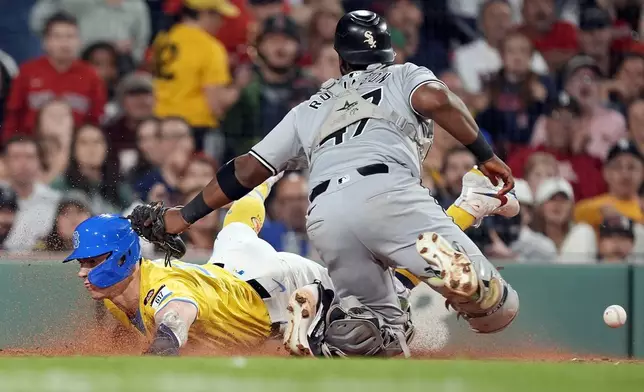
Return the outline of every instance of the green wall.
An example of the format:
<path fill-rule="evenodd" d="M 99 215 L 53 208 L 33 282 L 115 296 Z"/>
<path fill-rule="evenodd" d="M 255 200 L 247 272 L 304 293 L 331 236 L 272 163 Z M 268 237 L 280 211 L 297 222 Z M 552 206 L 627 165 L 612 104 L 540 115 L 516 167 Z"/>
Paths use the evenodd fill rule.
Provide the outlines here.
<path fill-rule="evenodd" d="M 462 321 L 457 323 L 452 315 L 446 320 L 450 335 L 447 347 L 453 350 L 468 349 L 510 353 L 527 348 L 538 351 L 589 354 L 611 356 L 626 356 L 632 353 L 635 357 L 644 358 L 644 267 L 617 266 L 539 265 L 509 265 L 502 270 L 503 275 L 519 292 L 521 300 L 520 312 L 515 322 L 507 330 L 495 335 L 472 334 Z M 58 262 L 44 261 L 29 262 L 4 260 L 0 262 L 0 349 L 12 347 L 28 348 L 46 346 L 50 340 L 60 341 L 61 337 L 94 325 L 97 309 L 94 302 L 87 297 L 81 281 L 76 276 L 78 263 L 62 264 Z M 625 327 L 617 329 L 608 328 L 602 321 L 603 310 L 610 304 L 620 304 L 627 309 L 629 320 Z"/>

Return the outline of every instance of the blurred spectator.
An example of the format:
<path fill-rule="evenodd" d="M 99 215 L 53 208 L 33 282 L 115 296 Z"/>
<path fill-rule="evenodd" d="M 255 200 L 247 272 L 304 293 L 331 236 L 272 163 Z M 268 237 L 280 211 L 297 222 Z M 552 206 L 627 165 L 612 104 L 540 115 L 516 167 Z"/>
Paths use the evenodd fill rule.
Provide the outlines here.
<path fill-rule="evenodd" d="M 100 129 L 91 125 L 84 125 L 77 129 L 72 144 L 72 153 L 68 167 L 64 175 L 55 180 L 51 185 L 56 189 L 66 192 L 76 190 L 82 192 L 90 201 L 91 210 L 94 214 L 111 213 L 118 213 L 130 204 L 132 200 L 131 190 L 121 180 L 118 162 L 108 154 L 109 150 L 107 139 Z"/>
<path fill-rule="evenodd" d="M 195 151 L 195 139 L 189 124 L 181 117 L 167 117 L 162 119 L 160 125 L 161 148 L 165 153 L 167 157 L 173 150 L 182 150 L 189 158 Z"/>
<path fill-rule="evenodd" d="M 6 184 L 2 184 L 0 187 L 0 249 L 5 250 L 5 242 L 14 224 L 18 208 L 18 202 L 16 193 Z"/>
<path fill-rule="evenodd" d="M 604 219 L 620 214 L 640 223 L 644 222 L 644 217 L 639 201 L 638 192 L 644 181 L 644 158 L 635 144 L 623 138 L 610 150 L 604 166 L 604 176 L 608 186 L 608 193 L 582 201 L 575 206 L 575 220 L 579 222 L 585 222 L 597 229 Z"/>
<path fill-rule="evenodd" d="M 639 98 L 630 104 L 628 108 L 628 120 L 629 134 L 630 138 L 638 148 L 640 152 L 644 154 L 644 98 Z"/>
<path fill-rule="evenodd" d="M 578 153 L 574 152 L 573 145 L 575 135 L 580 131 L 580 107 L 576 100 L 563 93 L 555 100 L 550 102 L 546 110 L 546 115 L 540 120 L 545 124 L 546 138 L 542 144 L 537 147 L 526 146 L 514 149 L 508 156 L 507 163 L 512 169 L 515 176 L 520 177 L 524 176 L 526 162 L 534 152 L 545 152 L 554 156 L 558 162 L 558 172 L 563 178 L 572 183 L 578 200 L 589 198 L 605 192 L 606 188 L 602 174 L 602 165 L 601 161 L 583 152 Z"/>
<path fill-rule="evenodd" d="M 136 142 L 137 160 L 135 164 L 127 174 L 128 182 L 132 188 L 142 200 L 146 200 L 148 190 L 142 191 L 139 186 L 142 178 L 148 176 L 159 168 L 164 156 L 164 152 L 161 148 L 160 127 L 160 120 L 154 117 L 151 117 L 140 122 L 137 127 L 136 132 Z"/>
<path fill-rule="evenodd" d="M 462 177 L 477 164 L 476 160 L 473 154 L 467 148 L 459 146 L 447 151 L 444 156 L 441 172 L 441 176 L 443 181 L 443 185 L 434 196 L 442 207 L 446 209 L 460 196 L 462 189 Z"/>
<path fill-rule="evenodd" d="M 513 26 L 511 17 L 512 12 L 510 5 L 507 0 L 489 0 L 482 3 L 479 14 L 480 27 L 484 36 L 468 44 L 457 48 L 454 53 L 454 66 L 462 80 L 467 91 L 471 93 L 479 93 L 482 89 L 484 83 L 502 68 L 502 62 L 499 50 L 507 34 L 509 34 Z M 538 51 L 534 51 L 532 57 L 530 66 L 533 72 L 543 74 L 548 72 L 547 64 Z"/>
<path fill-rule="evenodd" d="M 74 121 L 71 107 L 64 101 L 59 99 L 55 99 L 46 103 L 39 111 L 37 115 L 35 127 L 35 135 L 38 141 L 40 149 L 43 169 L 41 177 L 41 181 L 46 184 L 49 184 L 66 170 L 69 160 L 74 129 Z"/>
<path fill-rule="evenodd" d="M 580 16 L 579 29 L 578 33 L 579 37 L 580 52 L 594 59 L 603 76 L 611 76 L 613 66 L 611 52 L 611 46 L 613 38 L 612 31 L 612 23 L 610 14 L 602 8 L 592 7 L 583 10 Z"/>
<path fill-rule="evenodd" d="M 155 98 L 152 80 L 149 74 L 143 73 L 133 73 L 124 77 L 118 85 L 116 91 L 116 97 L 119 108 L 119 114 L 104 126 L 105 133 L 109 140 L 113 151 L 120 156 L 124 151 L 134 149 L 136 140 L 136 130 L 139 123 L 144 119 L 149 118 L 153 114 L 155 102 Z"/>
<path fill-rule="evenodd" d="M 81 59 L 92 65 L 100 78 L 104 81 L 106 88 L 108 100 L 114 99 L 115 91 L 120 74 L 118 55 L 116 48 L 110 43 L 106 42 L 97 42 L 84 49 L 81 55 Z"/>
<path fill-rule="evenodd" d="M 597 257 L 599 262 L 604 263 L 614 263 L 629 262 L 632 255 L 635 243 L 634 224 L 632 220 L 622 216 L 616 216 L 605 219 L 599 228 L 599 240 Z"/>
<path fill-rule="evenodd" d="M 610 148 L 620 139 L 627 136 L 625 118 L 619 112 L 607 108 L 602 105 L 599 81 L 601 73 L 595 61 L 587 56 L 575 56 L 566 66 L 563 72 L 563 79 L 565 91 L 578 102 L 581 110 L 581 116 L 572 141 L 572 151 L 576 153 L 584 152 L 603 161 Z M 543 145 L 546 137 L 545 122 L 538 122 L 535 126 L 531 144 L 536 146 Z"/>
<path fill-rule="evenodd" d="M 232 85 L 227 53 L 223 45 L 213 36 L 222 24 L 222 16 L 238 16 L 239 10 L 226 0 L 185 0 L 180 11 L 180 22 L 172 27 L 168 33 L 159 34 L 152 47 L 154 75 L 154 83 L 157 100 L 155 112 L 158 117 L 183 116 L 193 128 L 198 150 L 205 150 L 213 156 L 220 154 L 216 139 L 222 135 L 215 134 L 220 119 L 238 98 L 241 85 Z"/>
<path fill-rule="evenodd" d="M 217 166 L 215 161 L 204 154 L 197 154 L 188 161 L 180 180 L 179 188 L 184 194 L 184 195 L 192 192 L 196 189 L 201 190 L 215 177 L 217 170 Z"/>
<path fill-rule="evenodd" d="M 310 250 L 306 232 L 306 214 L 309 203 L 308 196 L 307 181 L 302 174 L 296 172 L 286 173 L 273 189 L 269 209 L 272 219 L 266 221 L 258 236 L 262 238 L 272 245 L 278 251 L 284 251 L 306 256 Z"/>
<path fill-rule="evenodd" d="M 559 169 L 558 162 L 553 155 L 545 152 L 536 152 L 531 154 L 530 154 L 523 168 L 523 176 L 513 174 L 518 177 L 522 177 L 526 180 L 533 195 L 537 192 L 540 184 L 547 178 L 559 176 Z"/>
<path fill-rule="evenodd" d="M 335 29 L 339 19 L 345 14 L 340 4 L 332 0 L 329 0 L 316 5 L 308 26 L 308 38 L 306 42 L 306 50 L 310 59 L 317 59 L 322 49 L 328 45 L 333 45 L 335 34 Z"/>
<path fill-rule="evenodd" d="M 4 113 L 5 103 L 9 95 L 10 87 L 14 77 L 18 74 L 18 67 L 14 60 L 6 53 L 0 50 L 0 124 L 2 124 L 4 120 Z"/>
<path fill-rule="evenodd" d="M 39 238 L 44 237 L 54 221 L 56 206 L 60 198 L 60 194 L 48 186 L 38 181 L 41 164 L 38 152 L 38 146 L 35 140 L 28 137 L 14 136 L 7 141 L 5 145 L 4 160 L 6 165 L 8 177 L 8 183 L 18 196 L 18 209 L 13 227 L 5 243 L 5 249 L 12 251 L 27 251 L 32 249 Z"/>
<path fill-rule="evenodd" d="M 150 18 L 147 6 L 143 0 L 40 0 L 40 2 L 50 2 L 57 11 L 63 11 L 75 16 L 78 20 L 83 46 L 87 46 L 100 41 L 105 41 L 113 43 L 120 54 L 131 56 L 137 62 L 141 62 L 150 38 Z M 42 24 L 37 21 L 32 21 L 37 26 Z"/>
<path fill-rule="evenodd" d="M 332 44 L 330 44 L 321 48 L 317 55 L 311 68 L 311 73 L 320 85 L 326 81 L 332 78 L 336 79 L 341 77 L 339 65 L 339 57 Z"/>
<path fill-rule="evenodd" d="M 211 252 L 213 248 L 215 239 L 221 228 L 217 213 L 211 213 L 193 224 L 181 235 L 192 250 Z M 201 191 L 202 187 L 200 186 L 184 194 L 183 205 L 187 204 L 190 201 Z"/>
<path fill-rule="evenodd" d="M 256 25 L 251 8 L 247 0 L 230 0 L 230 3 L 236 6 L 239 10 L 239 15 L 232 17 L 224 17 L 222 25 L 216 36 L 227 49 L 229 55 L 229 59 L 232 69 L 241 64 L 249 63 L 249 59 L 247 51 L 248 44 L 253 41 L 256 34 Z"/>
<path fill-rule="evenodd" d="M 518 257 L 518 261 L 523 262 L 550 262 L 556 253 L 556 248 L 553 242 L 547 237 L 541 233 L 536 232 L 531 228 L 534 218 L 534 199 L 533 194 L 527 182 L 522 179 L 516 179 L 515 188 L 515 193 L 520 205 L 520 212 L 518 217 L 507 219 L 495 219 L 484 221 L 482 225 L 490 227 L 490 223 L 495 223 L 495 226 L 503 227 L 504 224 L 510 227 L 518 227 L 519 230 L 517 238 L 511 242 L 509 248 L 502 240 L 500 235 L 495 231 L 491 232 L 490 235 L 492 242 L 488 247 L 488 253 L 492 255 L 511 257 Z M 507 237 L 509 234 L 501 235 Z"/>
<path fill-rule="evenodd" d="M 422 3 L 414 0 L 397 0 L 382 3 L 386 5 L 384 16 L 390 26 L 402 32 L 404 36 L 405 46 L 403 52 L 406 61 L 431 69 L 434 73 L 438 74 L 449 67 L 447 48 L 440 42 L 431 38 L 428 34 L 421 34 L 421 30 L 425 17 L 422 7 Z"/>
<path fill-rule="evenodd" d="M 159 127 L 160 137 L 159 150 L 162 152 L 160 166 L 154 167 L 148 172 L 135 180 L 133 187 L 138 196 L 143 200 L 148 199 L 148 194 L 154 185 L 159 183 L 164 185 L 169 194 L 169 198 L 175 203 L 180 202 L 181 195 L 179 189 L 181 178 L 188 162 L 194 151 L 195 142 L 189 126 L 184 120 L 179 117 L 169 117 L 162 120 Z"/>
<path fill-rule="evenodd" d="M 559 262 L 585 262 L 594 258 L 597 250 L 595 231 L 591 226 L 585 223 L 573 223 L 574 193 L 571 184 L 561 177 L 546 178 L 539 186 L 535 198 L 536 209 L 531 227 L 535 232 L 543 234 L 553 242 L 557 250 Z"/>
<path fill-rule="evenodd" d="M 289 110 L 316 92 L 319 84 L 312 78 L 304 74 L 303 70 L 296 64 L 301 52 L 300 32 L 298 26 L 288 17 L 281 16 L 268 19 L 263 27 L 261 35 L 257 38 L 255 60 L 257 64 L 257 71 L 252 80 L 242 92 L 239 100 L 231 109 L 227 115 L 223 127 L 227 145 L 226 159 L 245 153 L 283 119 Z"/>
<path fill-rule="evenodd" d="M 626 116 L 626 108 L 637 99 L 643 97 L 644 89 L 644 57 L 640 54 L 626 54 L 616 70 L 614 78 L 604 83 L 603 88 L 604 99 L 610 102 L 613 108 L 619 111 Z"/>
<path fill-rule="evenodd" d="M 575 27 L 571 24 L 562 20 L 558 20 L 555 10 L 555 0 L 530 0 L 523 2 L 522 14 L 524 23 L 522 30 L 532 41 L 534 46 L 543 56 L 551 72 L 558 71 L 572 57 L 578 52 L 578 42 L 577 33 Z"/>
<path fill-rule="evenodd" d="M 484 128 L 491 132 L 496 146 L 507 148 L 514 144 L 525 144 L 530 140 L 533 125 L 544 110 L 544 104 L 550 95 L 554 95 L 554 87 L 549 79 L 545 76 L 534 73 L 529 67 L 533 52 L 532 46 L 528 38 L 520 32 L 514 32 L 506 36 L 501 45 L 501 55 L 503 63 L 503 67 L 489 82 L 484 88 L 489 101 L 489 107 L 477 116 L 477 122 Z"/>
<path fill-rule="evenodd" d="M 98 124 L 103 114 L 106 98 L 105 86 L 92 67 L 78 59 L 79 41 L 76 20 L 68 15 L 60 13 L 52 15 L 45 24 L 44 33 L 44 46 L 47 56 L 21 64 L 19 75 L 13 81 L 9 99 L 7 103 L 3 131 L 5 141 L 16 133 L 29 133 L 33 132 L 37 112 L 46 102 L 57 97 L 64 99 L 73 108 L 75 121 L 77 124 L 88 123 Z"/>
<path fill-rule="evenodd" d="M 70 251 L 74 249 L 73 238 L 73 234 L 77 226 L 85 220 L 92 216 L 90 208 L 87 201 L 79 194 L 74 197 L 64 197 L 58 204 L 53 226 L 48 234 L 37 243 L 34 249 L 44 251 L 55 252 Z"/>

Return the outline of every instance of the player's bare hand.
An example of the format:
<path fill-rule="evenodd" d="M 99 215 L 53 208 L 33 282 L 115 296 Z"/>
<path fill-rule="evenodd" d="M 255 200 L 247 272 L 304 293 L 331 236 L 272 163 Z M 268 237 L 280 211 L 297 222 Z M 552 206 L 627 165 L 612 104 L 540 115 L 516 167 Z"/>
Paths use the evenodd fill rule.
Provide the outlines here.
<path fill-rule="evenodd" d="M 180 209 L 176 207 L 167 210 L 164 215 L 165 231 L 170 234 L 179 234 L 186 230 L 190 225 L 186 222 L 181 214 Z"/>
<path fill-rule="evenodd" d="M 503 183 L 503 188 L 499 191 L 498 195 L 504 195 L 514 188 L 514 179 L 511 170 L 497 155 L 485 162 L 481 163 L 478 167 L 481 172 L 487 177 L 489 178 L 493 185 L 497 186 L 500 179 Z"/>

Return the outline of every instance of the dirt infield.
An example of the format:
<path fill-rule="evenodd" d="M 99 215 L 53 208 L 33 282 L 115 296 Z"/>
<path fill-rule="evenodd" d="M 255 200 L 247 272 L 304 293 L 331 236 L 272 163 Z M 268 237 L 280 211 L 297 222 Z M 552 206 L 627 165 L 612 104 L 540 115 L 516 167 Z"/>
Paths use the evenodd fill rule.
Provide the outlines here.
<path fill-rule="evenodd" d="M 47 357 L 62 356 L 137 356 L 143 353 L 148 344 L 141 338 L 127 332 L 95 327 L 86 329 L 69 339 L 52 338 L 40 347 L 34 348 L 10 348 L 0 349 L 0 357 L 29 356 L 43 356 Z M 464 347 L 458 349 L 444 350 L 436 352 L 417 350 L 412 350 L 414 359 L 445 359 L 505 360 L 518 361 L 561 362 L 634 362 L 624 358 L 614 358 L 580 355 L 555 349 L 531 348 L 526 346 L 512 348 L 483 350 Z M 190 345 L 182 350 L 182 356 L 198 356 L 202 357 L 215 356 L 287 356 L 279 341 L 270 341 L 260 347 L 251 349 L 236 348 L 228 350 L 203 348 Z"/>

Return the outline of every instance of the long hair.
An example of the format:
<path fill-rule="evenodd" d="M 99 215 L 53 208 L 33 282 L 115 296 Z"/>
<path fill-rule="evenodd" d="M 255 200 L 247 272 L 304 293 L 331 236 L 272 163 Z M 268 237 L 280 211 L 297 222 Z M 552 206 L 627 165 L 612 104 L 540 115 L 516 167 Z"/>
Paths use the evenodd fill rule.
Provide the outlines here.
<path fill-rule="evenodd" d="M 63 199 L 59 204 L 57 208 L 52 229 L 43 239 L 43 251 L 50 251 L 54 252 L 71 250 L 72 244 L 63 239 L 58 232 L 58 219 L 65 209 L 69 207 L 75 207 L 91 215 L 91 212 L 88 206 L 82 201 L 74 199 Z"/>
<path fill-rule="evenodd" d="M 102 136 L 105 142 L 107 149 L 106 158 L 101 167 L 102 178 L 99 187 L 99 194 L 107 201 L 119 207 L 124 207 L 118 192 L 119 186 L 121 181 L 119 161 L 115 153 L 110 147 L 109 141 L 105 134 L 101 131 Z M 68 168 L 65 173 L 65 177 L 72 188 L 80 190 L 87 194 L 91 194 L 91 182 L 84 176 L 80 170 L 80 166 L 76 156 L 76 146 L 79 134 L 87 127 L 94 127 L 90 125 L 85 125 L 78 128 L 74 134 L 72 142 L 72 149 Z"/>
<path fill-rule="evenodd" d="M 157 128 L 156 136 L 159 137 L 161 120 L 159 118 L 152 116 L 140 121 L 138 125 L 136 131 L 137 135 L 136 151 L 138 156 L 137 161 L 135 165 L 128 174 L 128 178 L 131 182 L 135 179 L 140 177 L 148 173 L 154 169 L 155 165 L 148 160 L 145 156 L 143 152 L 140 148 L 138 143 L 139 131 L 143 124 L 150 122 L 154 122 Z"/>

